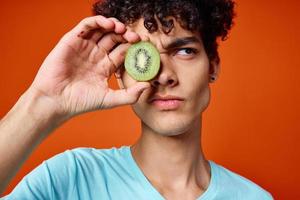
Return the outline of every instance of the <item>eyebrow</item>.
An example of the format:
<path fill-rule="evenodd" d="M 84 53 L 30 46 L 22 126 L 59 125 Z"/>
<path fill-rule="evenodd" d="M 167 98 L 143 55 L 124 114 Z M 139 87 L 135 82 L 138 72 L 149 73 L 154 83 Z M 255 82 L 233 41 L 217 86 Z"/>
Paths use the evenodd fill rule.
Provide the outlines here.
<path fill-rule="evenodd" d="M 193 36 L 191 37 L 177 38 L 175 39 L 166 46 L 165 49 L 168 50 L 176 48 L 187 45 L 188 44 L 194 43 L 198 43 L 201 44 L 201 41 L 196 37 Z"/>

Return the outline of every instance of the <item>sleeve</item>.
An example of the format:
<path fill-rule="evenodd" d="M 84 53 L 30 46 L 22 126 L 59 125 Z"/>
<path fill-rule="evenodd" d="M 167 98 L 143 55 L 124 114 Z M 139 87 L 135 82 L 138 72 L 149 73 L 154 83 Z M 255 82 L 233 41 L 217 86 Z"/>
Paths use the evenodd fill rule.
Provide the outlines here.
<path fill-rule="evenodd" d="M 73 187 L 75 183 L 76 175 L 75 161 L 75 157 L 72 152 L 73 151 L 68 150 L 55 156 L 45 161 L 23 178 L 10 194 L 0 199 L 7 200 L 40 200 L 63 199 L 67 199 L 69 189 Z"/>
<path fill-rule="evenodd" d="M 264 199 L 267 200 L 274 200 L 274 198 L 270 192 L 266 191 L 265 192 Z"/>

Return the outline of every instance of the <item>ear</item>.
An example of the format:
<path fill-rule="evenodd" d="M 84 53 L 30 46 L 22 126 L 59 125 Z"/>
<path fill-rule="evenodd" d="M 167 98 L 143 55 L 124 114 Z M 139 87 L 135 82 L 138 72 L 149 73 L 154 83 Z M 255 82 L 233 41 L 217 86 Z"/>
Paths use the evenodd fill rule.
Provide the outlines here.
<path fill-rule="evenodd" d="M 209 76 L 209 82 L 212 83 L 216 81 L 219 75 L 220 71 L 220 63 L 219 59 L 215 59 L 211 61 L 210 60 Z"/>

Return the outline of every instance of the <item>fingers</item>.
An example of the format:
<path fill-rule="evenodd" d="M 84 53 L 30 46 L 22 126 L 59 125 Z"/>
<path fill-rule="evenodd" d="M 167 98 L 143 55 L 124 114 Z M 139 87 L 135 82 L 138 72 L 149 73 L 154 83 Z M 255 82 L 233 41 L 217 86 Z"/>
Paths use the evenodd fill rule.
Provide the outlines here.
<path fill-rule="evenodd" d="M 120 90 L 110 90 L 107 95 L 105 99 L 104 106 L 107 108 L 112 108 L 118 106 L 132 104 L 136 103 L 144 90 L 150 88 L 150 83 L 148 82 L 139 82 L 129 88 Z M 106 101 L 107 103 L 107 104 L 105 103 Z"/>
<path fill-rule="evenodd" d="M 125 25 L 115 18 L 111 18 L 113 17 L 109 18 L 106 18 L 114 22 L 115 26 L 114 24 L 114 29 L 115 30 L 111 31 L 117 34 L 123 34 L 126 30 L 126 29 Z M 101 31 L 99 28 L 98 30 L 96 29 L 94 34 L 91 39 L 96 43 L 100 42 L 99 41 L 103 35 L 102 33 L 101 35 Z M 104 31 L 104 33 L 106 33 L 109 31 Z M 103 34 L 103 29 L 102 32 Z"/>
<path fill-rule="evenodd" d="M 103 16 L 99 15 L 97 15 L 97 16 L 85 18 L 78 26 L 81 30 L 78 36 L 86 39 L 90 39 L 97 43 L 105 33 L 112 32 L 116 33 L 117 34 L 121 34 L 125 33 L 126 29 L 125 25 L 115 18 L 107 18 Z"/>
<path fill-rule="evenodd" d="M 103 16 L 99 15 L 95 16 L 85 18 L 70 31 L 68 35 L 70 35 L 85 39 L 89 39 L 94 41 L 97 42 L 105 33 L 110 32 L 114 32 L 118 34 L 124 34 L 126 31 L 125 25 L 122 23 L 112 19 L 113 18 L 107 18 Z"/>
<path fill-rule="evenodd" d="M 126 52 L 130 45 L 130 44 L 135 43 L 141 40 L 140 36 L 136 33 L 127 29 L 124 24 L 115 18 L 107 18 L 98 14 L 97 16 L 89 17 L 85 18 L 64 37 L 63 38 L 67 42 L 72 41 L 72 45 L 79 49 L 83 49 L 86 53 L 90 60 L 95 63 L 102 62 L 103 59 L 108 58 L 108 62 L 106 66 L 108 67 L 108 71 L 113 73 L 124 61 Z M 75 43 L 74 36 L 84 39 L 90 40 L 94 41 L 96 45 L 94 45 L 88 41 L 82 41 L 85 43 Z M 103 65 L 96 65 L 98 66 L 103 67 Z"/>
<path fill-rule="evenodd" d="M 115 24 L 115 33 L 119 34 L 123 34 L 126 30 L 126 28 L 124 24 L 117 19 L 112 17 L 108 19 L 112 20 Z"/>
<path fill-rule="evenodd" d="M 140 36 L 138 34 L 127 29 L 126 28 L 125 34 L 123 31 L 124 35 L 123 33 L 124 40 L 125 38 L 128 42 L 133 43 L 137 42 L 141 40 Z M 116 25 L 120 23 L 124 25 L 124 24 L 117 19 L 112 17 L 113 18 L 108 18 L 110 19 L 116 23 Z"/>
<path fill-rule="evenodd" d="M 115 23 L 111 20 L 100 15 L 96 15 L 98 16 L 88 17 L 83 19 L 78 25 L 73 28 L 72 32 L 83 38 L 88 35 L 91 31 L 93 31 L 97 29 L 101 29 L 103 30 L 110 31 L 114 30 L 115 26 Z"/>
<path fill-rule="evenodd" d="M 114 34 L 109 34 L 103 38 L 103 39 L 104 40 L 99 43 L 98 48 L 94 48 L 94 49 L 91 54 L 94 61 L 99 63 L 97 66 L 97 71 L 102 72 L 105 67 L 106 75 L 110 76 L 115 72 L 124 61 L 126 53 L 131 44 L 127 43 L 121 43 L 125 41 L 126 41 L 122 36 Z M 107 64 L 103 65 L 103 62 Z"/>
<path fill-rule="evenodd" d="M 115 47 L 118 43 L 126 43 L 124 42 L 134 43 L 140 41 L 140 36 L 136 33 L 128 30 L 122 35 L 114 33 L 109 33 L 105 35 L 98 41 L 97 45 L 100 47 L 104 48 L 107 51 L 105 52 L 110 52 L 114 46 Z"/>
<path fill-rule="evenodd" d="M 97 44 L 99 48 L 103 48 L 108 54 L 117 44 L 121 43 L 125 43 L 127 41 L 120 35 L 119 35 L 112 33 L 108 33 L 110 34 L 107 34 L 101 38 L 101 40 L 97 43 L 99 44 Z"/>
<path fill-rule="evenodd" d="M 99 15 L 95 16 L 85 18 L 69 32 L 65 35 L 66 39 L 70 39 L 74 37 L 78 37 L 84 39 L 88 39 L 93 41 L 96 43 L 100 42 L 99 41 L 106 33 L 113 32 L 120 35 L 123 35 L 124 39 L 131 43 L 133 43 L 139 40 L 140 39 L 138 35 L 137 34 L 127 30 L 124 24 L 117 19 L 115 18 L 107 18 L 103 16 Z M 71 36 L 71 38 L 68 37 Z"/>
<path fill-rule="evenodd" d="M 109 33 L 102 37 L 97 44 L 100 46 L 104 47 L 107 51 L 108 52 L 112 50 L 110 49 L 116 45 L 116 44 L 121 43 L 127 42 L 132 43 L 134 43 L 140 41 L 140 38 L 138 34 L 134 32 L 128 31 L 126 31 L 125 34 L 121 35 L 118 35 L 114 33 Z"/>
<path fill-rule="evenodd" d="M 126 54 L 127 51 L 130 46 L 129 42 L 124 44 L 118 45 L 108 56 L 108 57 L 114 68 L 113 72 L 117 71 L 117 70 L 124 62 Z"/>
<path fill-rule="evenodd" d="M 103 49 L 107 54 L 107 58 L 108 58 L 111 65 L 112 69 L 108 70 L 112 73 L 116 71 L 124 62 L 125 57 L 127 51 L 131 44 L 123 37 L 125 36 L 117 35 L 112 33 L 104 36 L 98 44 L 98 47 Z M 139 36 L 135 33 L 131 32 L 126 32 L 127 34 L 126 36 L 129 41 L 130 39 L 130 42 L 136 42 L 140 40 Z M 99 53 L 103 52 L 104 51 L 99 51 Z"/>

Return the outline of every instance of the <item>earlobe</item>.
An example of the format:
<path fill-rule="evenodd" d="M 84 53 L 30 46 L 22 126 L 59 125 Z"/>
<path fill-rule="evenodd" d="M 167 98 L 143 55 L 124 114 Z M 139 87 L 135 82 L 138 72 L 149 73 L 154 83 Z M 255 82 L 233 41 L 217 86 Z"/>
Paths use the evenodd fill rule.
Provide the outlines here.
<path fill-rule="evenodd" d="M 214 82 L 216 81 L 219 74 L 220 68 L 220 62 L 216 61 L 218 60 L 213 60 L 211 61 L 210 62 L 209 77 L 210 82 Z"/>

